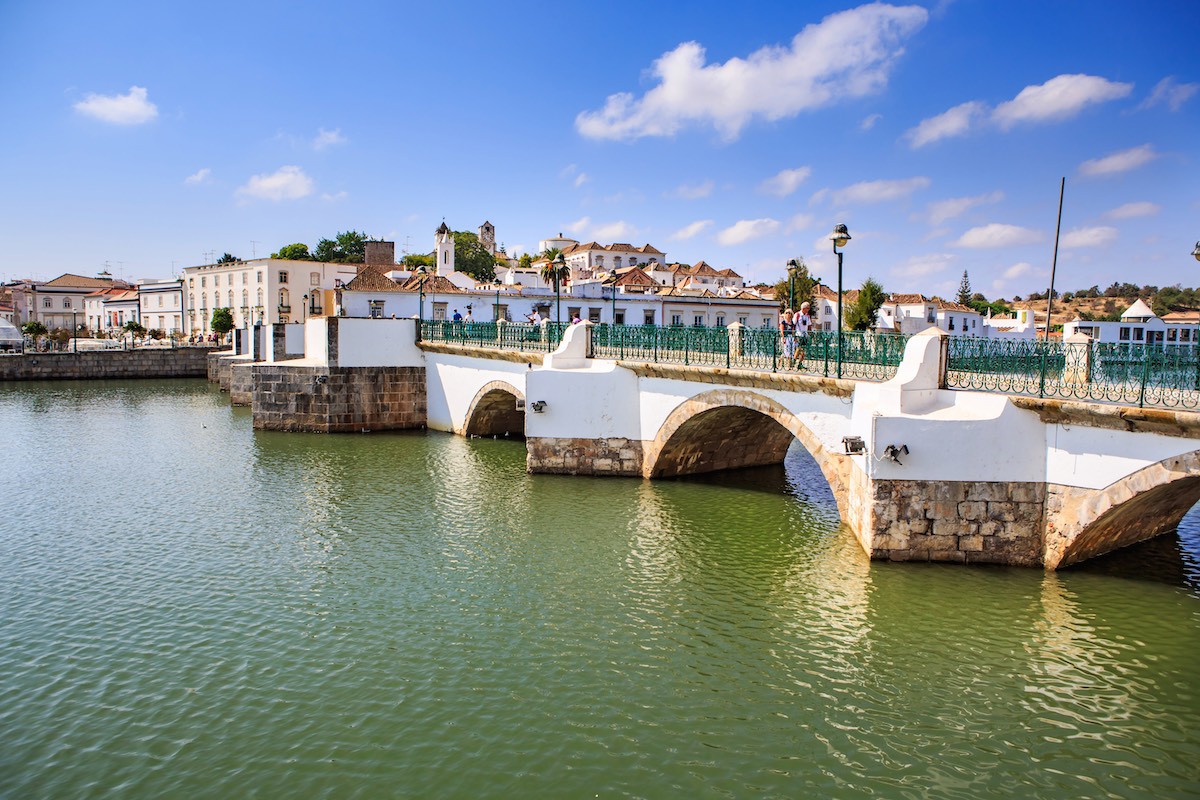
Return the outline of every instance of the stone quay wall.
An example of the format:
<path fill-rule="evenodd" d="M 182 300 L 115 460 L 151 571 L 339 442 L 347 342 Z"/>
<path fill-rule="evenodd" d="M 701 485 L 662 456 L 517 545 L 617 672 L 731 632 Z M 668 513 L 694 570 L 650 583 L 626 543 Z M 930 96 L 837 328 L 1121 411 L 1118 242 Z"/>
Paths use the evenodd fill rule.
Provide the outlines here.
<path fill-rule="evenodd" d="M 253 382 L 253 363 L 234 364 L 230 368 L 229 391 L 231 405 L 239 406 L 252 406 Z"/>
<path fill-rule="evenodd" d="M 426 374 L 423 367 L 355 367 L 351 368 L 257 364 L 252 369 L 251 403 L 254 429 L 332 433 L 425 428 L 427 420 Z"/>
<path fill-rule="evenodd" d="M 124 379 L 171 378 L 205 377 L 208 348 L 181 348 L 99 351 L 72 353 L 30 353 L 0 357 L 0 381 Z"/>
<path fill-rule="evenodd" d="M 1033 482 L 997 482 L 893 481 L 875 479 L 870 489 L 871 500 L 869 552 L 873 559 L 901 561 L 937 561 L 1032 566 L 1042 565 L 1045 528 L 1046 485 Z"/>
<path fill-rule="evenodd" d="M 527 470 L 532 473 L 581 475 L 642 477 L 643 445 L 642 441 L 623 438 L 592 439 L 578 438 L 528 437 L 526 441 L 527 451 Z"/>

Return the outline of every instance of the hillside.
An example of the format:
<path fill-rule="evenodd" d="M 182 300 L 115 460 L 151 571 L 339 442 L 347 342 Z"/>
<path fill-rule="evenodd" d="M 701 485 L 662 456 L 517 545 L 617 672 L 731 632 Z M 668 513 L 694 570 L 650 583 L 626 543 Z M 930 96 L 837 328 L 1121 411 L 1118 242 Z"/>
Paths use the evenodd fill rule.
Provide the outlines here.
<path fill-rule="evenodd" d="M 1098 318 L 1114 313 L 1120 314 L 1136 301 L 1137 297 L 1101 297 L 1099 298 L 1074 298 L 1069 301 L 1055 300 L 1052 309 L 1052 325 L 1061 325 L 1081 316 L 1081 312 L 1086 312 Z M 1039 323 L 1044 322 L 1047 300 L 1037 300 L 1009 301 L 1009 305 L 1016 309 L 1032 309 Z"/>

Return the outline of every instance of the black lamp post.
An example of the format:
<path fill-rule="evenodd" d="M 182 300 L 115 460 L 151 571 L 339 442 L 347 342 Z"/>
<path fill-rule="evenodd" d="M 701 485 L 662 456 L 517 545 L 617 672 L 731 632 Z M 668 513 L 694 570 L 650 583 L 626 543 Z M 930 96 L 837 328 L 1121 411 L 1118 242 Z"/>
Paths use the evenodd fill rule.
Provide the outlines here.
<path fill-rule="evenodd" d="M 556 322 L 561 325 L 561 302 L 560 289 L 562 273 L 565 268 L 565 260 L 561 252 L 556 255 L 553 264 L 553 273 L 555 286 L 556 300 Z"/>
<path fill-rule="evenodd" d="M 843 253 L 838 249 L 846 246 L 851 237 L 845 224 L 837 224 L 829 238 L 833 241 L 833 251 L 837 255 L 838 265 L 837 316 L 836 376 L 842 378 L 842 341 L 843 319 L 842 303 L 843 293 L 842 277 Z"/>
<path fill-rule="evenodd" d="M 799 264 L 798 260 L 793 258 L 787 262 L 787 267 L 789 286 L 789 301 L 787 309 L 794 309 L 795 305 L 794 298 L 794 283 L 795 275 L 799 268 Z"/>

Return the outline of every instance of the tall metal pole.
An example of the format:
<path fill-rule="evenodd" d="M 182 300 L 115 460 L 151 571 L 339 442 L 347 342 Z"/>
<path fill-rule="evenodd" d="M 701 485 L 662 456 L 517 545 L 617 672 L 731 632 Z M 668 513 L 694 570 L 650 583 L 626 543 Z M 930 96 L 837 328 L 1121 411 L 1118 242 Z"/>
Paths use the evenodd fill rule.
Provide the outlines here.
<path fill-rule="evenodd" d="M 1057 253 L 1059 246 L 1059 238 L 1061 227 L 1061 221 L 1063 202 L 1063 196 L 1065 189 L 1065 176 L 1061 179 L 1060 188 L 1060 198 L 1058 210 L 1058 218 L 1056 228 L 1056 235 L 1053 255 L 1050 285 L 1047 298 L 1047 316 L 1045 332 L 1045 338 L 1047 342 L 1050 336 L 1051 314 L 1054 289 L 1056 267 Z"/>
<path fill-rule="evenodd" d="M 843 303 L 843 289 L 842 285 L 843 267 L 843 253 L 839 251 L 835 240 L 833 247 L 838 259 L 838 280 L 837 303 L 837 313 L 836 368 L 836 377 L 842 378 L 842 337 L 843 319 L 842 315 Z"/>

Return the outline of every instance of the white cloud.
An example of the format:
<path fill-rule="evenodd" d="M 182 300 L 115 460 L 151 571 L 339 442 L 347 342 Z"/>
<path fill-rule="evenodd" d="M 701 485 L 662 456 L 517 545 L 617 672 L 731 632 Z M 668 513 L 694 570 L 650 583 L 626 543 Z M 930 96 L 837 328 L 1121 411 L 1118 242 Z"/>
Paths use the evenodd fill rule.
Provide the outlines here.
<path fill-rule="evenodd" d="M 914 278 L 927 276 L 941 272 L 950 266 L 956 257 L 952 254 L 927 254 L 929 255 L 914 256 L 907 259 L 905 263 L 892 269 L 892 274 L 904 278 Z"/>
<path fill-rule="evenodd" d="M 810 228 L 815 224 L 815 219 L 812 215 L 804 213 L 796 213 L 788 222 L 785 232 L 789 234 Z"/>
<path fill-rule="evenodd" d="M 573 184 L 576 188 L 580 187 L 590 179 L 586 172 L 581 172 L 574 178 Z"/>
<path fill-rule="evenodd" d="M 619 241 L 636 235 L 637 229 L 626 221 L 621 220 L 601 225 L 593 229 L 592 234 L 592 238 L 598 241 Z"/>
<path fill-rule="evenodd" d="M 967 132 L 971 126 L 986 114 L 986 105 L 977 101 L 971 101 L 956 106 L 937 116 L 923 120 L 915 127 L 909 130 L 905 135 L 909 140 L 911 147 L 915 149 L 949 137 L 961 135 Z"/>
<path fill-rule="evenodd" d="M 1062 235 L 1060 245 L 1064 249 L 1105 246 L 1115 242 L 1119 233 L 1116 228 L 1105 226 L 1082 228 L 1072 230 Z"/>
<path fill-rule="evenodd" d="M 876 113 L 870 115 L 862 120 L 859 126 L 860 130 L 865 131 L 871 130 L 875 125 L 882 118 L 881 114 Z"/>
<path fill-rule="evenodd" d="M 297 199 L 310 195 L 314 190 L 313 182 L 300 167 L 288 165 L 280 168 L 274 173 L 257 175 L 251 177 L 246 184 L 239 188 L 236 193 L 239 197 L 263 199 L 275 201 Z"/>
<path fill-rule="evenodd" d="M 833 192 L 833 204 L 839 206 L 854 203 L 864 203 L 883 202 L 902 198 L 929 186 L 931 182 L 929 178 L 921 176 L 902 180 L 883 180 L 860 182 Z"/>
<path fill-rule="evenodd" d="M 671 191 L 668 196 L 686 200 L 701 199 L 710 196 L 715 186 L 714 181 L 710 179 L 696 185 L 683 184 Z"/>
<path fill-rule="evenodd" d="M 774 176 L 763 181 L 758 188 L 759 192 L 780 197 L 785 197 L 793 193 L 812 173 L 811 167 L 805 166 L 792 169 L 784 169 Z"/>
<path fill-rule="evenodd" d="M 1100 77 L 1080 74 L 1064 74 L 1051 79 L 1042 84 L 1027 86 L 1012 100 L 998 105 L 992 113 L 993 120 L 1006 130 L 1019 123 L 1050 121 L 1067 119 L 1079 113 L 1089 105 L 1122 98 L 1131 93 L 1134 84 L 1112 82 Z"/>
<path fill-rule="evenodd" d="M 659 82 L 639 99 L 627 91 L 609 96 L 602 110 L 581 112 L 576 119 L 576 129 L 587 138 L 634 139 L 646 136 L 669 136 L 690 125 L 712 125 L 727 140 L 735 139 L 746 125 L 758 117 L 773 122 L 840 101 L 879 92 L 886 84 L 892 67 L 903 52 L 902 42 L 925 24 L 929 12 L 917 6 L 897 7 L 876 3 L 830 15 L 819 23 L 806 26 L 787 46 L 766 46 L 744 58 L 734 57 L 724 63 L 707 64 L 705 50 L 698 42 L 685 42 L 658 58 L 647 72 Z"/>
<path fill-rule="evenodd" d="M 1026 262 L 1019 262 L 1006 269 L 1000 277 L 1004 280 L 1012 280 L 1030 273 L 1034 270 L 1032 265 Z"/>
<path fill-rule="evenodd" d="M 346 199 L 348 196 L 348 191 L 342 190 L 335 193 L 324 193 L 321 195 L 321 199 L 327 202 L 337 202 Z"/>
<path fill-rule="evenodd" d="M 559 178 L 568 178 L 575 174 L 578 170 L 577 165 L 572 163 L 561 169 L 558 175 Z"/>
<path fill-rule="evenodd" d="M 1161 209 L 1160 205 L 1147 201 L 1130 202 L 1109 211 L 1104 214 L 1105 218 L 1116 219 L 1128 219 L 1156 215 Z"/>
<path fill-rule="evenodd" d="M 1024 245 L 1036 243 L 1042 240 L 1042 234 L 1038 231 L 1008 224 L 992 223 L 987 225 L 972 228 L 967 231 L 957 240 L 950 246 L 969 248 L 995 248 Z"/>
<path fill-rule="evenodd" d="M 578 235 L 591 224 L 590 216 L 585 216 L 580 219 L 562 226 L 563 230 Z"/>
<path fill-rule="evenodd" d="M 751 220 L 740 220 L 733 225 L 720 231 L 717 235 L 717 240 L 719 244 L 728 246 L 740 244 L 775 233 L 780 227 L 779 221 L 769 218 Z"/>
<path fill-rule="evenodd" d="M 312 141 L 311 145 L 314 150 L 323 150 L 331 146 L 338 145 L 345 143 L 348 140 L 340 134 L 340 129 L 328 130 L 321 128 L 316 136 Z"/>
<path fill-rule="evenodd" d="M 133 125 L 145 123 L 157 117 L 158 113 L 156 105 L 148 100 L 146 88 L 133 85 L 126 95 L 102 95 L 91 93 L 83 100 L 74 104 L 74 108 L 81 113 L 109 123 L 124 125 Z"/>
<path fill-rule="evenodd" d="M 700 220 L 693 222 L 671 235 L 671 240 L 683 240 L 690 239 L 698 235 L 714 224 L 714 220 Z"/>
<path fill-rule="evenodd" d="M 1161 104 L 1166 104 L 1171 112 L 1178 112 L 1183 104 L 1200 90 L 1200 84 L 1195 83 L 1185 84 L 1176 84 L 1173 75 L 1163 79 L 1157 84 L 1149 97 L 1138 106 L 1139 110 L 1151 108 Z"/>
<path fill-rule="evenodd" d="M 185 178 L 184 183 L 188 185 L 196 185 L 209 182 L 211 174 L 211 169 L 207 168 L 201 168 L 195 173 Z"/>
<path fill-rule="evenodd" d="M 1141 146 L 1122 151 L 1097 159 L 1085 161 L 1079 167 L 1080 173 L 1087 176 L 1098 176 L 1109 175 L 1127 171 L 1142 166 L 1157 157 L 1151 144 L 1146 144 Z"/>
<path fill-rule="evenodd" d="M 985 204 L 995 203 L 1004 199 L 1004 193 L 998 190 L 986 194 L 969 197 L 952 198 L 930 203 L 927 208 L 927 218 L 931 225 L 939 225 L 964 213 L 972 208 Z"/>

